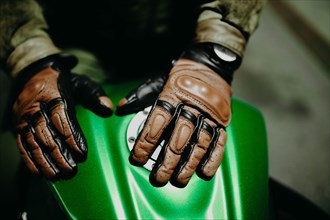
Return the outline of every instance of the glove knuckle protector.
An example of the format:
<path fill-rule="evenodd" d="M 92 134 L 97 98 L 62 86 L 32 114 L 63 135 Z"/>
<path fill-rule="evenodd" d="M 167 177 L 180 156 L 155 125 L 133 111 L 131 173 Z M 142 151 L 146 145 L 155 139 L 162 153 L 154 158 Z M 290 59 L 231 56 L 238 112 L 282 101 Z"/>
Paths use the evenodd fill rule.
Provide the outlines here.
<path fill-rule="evenodd" d="M 207 115 L 216 122 L 226 127 L 229 123 L 231 118 L 230 104 L 231 90 L 230 86 L 219 76 L 207 67 L 202 64 L 187 60 L 183 60 L 183 61 L 175 65 L 170 74 L 168 82 L 165 86 L 163 92 L 160 97 L 160 99 L 169 100 L 173 99 L 172 93 L 182 102 L 186 105 L 196 108 L 201 112 Z"/>

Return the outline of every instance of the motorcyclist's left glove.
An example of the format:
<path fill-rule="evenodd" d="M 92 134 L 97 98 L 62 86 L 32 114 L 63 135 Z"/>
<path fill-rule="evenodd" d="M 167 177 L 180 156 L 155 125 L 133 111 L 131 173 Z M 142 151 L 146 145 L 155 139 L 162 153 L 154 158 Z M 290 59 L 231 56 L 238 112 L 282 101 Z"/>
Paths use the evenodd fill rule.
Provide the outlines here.
<path fill-rule="evenodd" d="M 158 145 L 163 143 L 163 147 L 150 175 L 150 182 L 155 186 L 163 186 L 169 181 L 177 187 L 185 187 L 195 171 L 203 179 L 210 180 L 217 170 L 222 160 L 226 139 L 226 133 L 225 128 L 229 125 L 231 117 L 231 90 L 230 83 L 234 72 L 240 64 L 241 59 L 225 48 L 211 43 L 195 44 L 183 53 L 179 59 L 175 62 L 168 75 L 151 80 L 129 93 L 117 106 L 116 115 L 125 115 L 149 104 L 155 102 L 145 124 L 136 141 L 129 158 L 133 165 L 141 166 L 145 164 Z"/>
<path fill-rule="evenodd" d="M 104 117 L 111 116 L 113 107 L 111 102 L 101 87 L 87 77 L 78 75 L 71 73 L 71 69 L 76 65 L 77 61 L 76 57 L 59 54 L 54 54 L 33 63 L 21 71 L 17 78 L 17 98 L 13 105 L 12 112 L 13 124 L 16 129 L 17 135 L 17 142 L 19 150 L 24 161 L 30 171 L 36 174 L 40 174 L 48 179 L 55 180 L 59 178 L 70 178 L 76 174 L 77 170 L 77 163 L 86 160 L 87 156 L 87 143 L 75 115 L 75 103 L 79 103 L 88 108 L 98 115 Z"/>

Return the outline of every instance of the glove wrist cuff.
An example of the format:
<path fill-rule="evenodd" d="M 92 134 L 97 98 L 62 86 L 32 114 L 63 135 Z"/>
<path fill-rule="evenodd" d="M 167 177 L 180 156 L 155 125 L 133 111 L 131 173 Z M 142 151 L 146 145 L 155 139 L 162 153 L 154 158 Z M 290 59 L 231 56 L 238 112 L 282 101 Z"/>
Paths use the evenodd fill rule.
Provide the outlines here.
<path fill-rule="evenodd" d="M 237 56 L 236 59 L 232 61 L 228 61 L 223 59 L 216 54 L 215 49 L 216 44 L 210 43 L 200 43 L 192 45 L 188 50 L 187 50 L 182 53 L 180 57 L 180 58 L 184 58 L 188 59 L 204 64 L 217 73 L 230 85 L 233 79 L 233 77 L 234 71 L 238 69 L 241 63 L 242 59 L 240 56 Z"/>
<path fill-rule="evenodd" d="M 26 67 L 21 71 L 20 71 L 15 79 L 14 83 L 15 91 L 18 93 L 22 90 L 27 81 L 28 81 L 36 74 L 42 70 L 48 67 L 52 67 L 55 70 L 59 72 L 66 72 L 73 68 L 78 62 L 78 60 L 75 56 L 67 54 L 61 53 L 57 54 L 53 54 L 34 62 Z"/>

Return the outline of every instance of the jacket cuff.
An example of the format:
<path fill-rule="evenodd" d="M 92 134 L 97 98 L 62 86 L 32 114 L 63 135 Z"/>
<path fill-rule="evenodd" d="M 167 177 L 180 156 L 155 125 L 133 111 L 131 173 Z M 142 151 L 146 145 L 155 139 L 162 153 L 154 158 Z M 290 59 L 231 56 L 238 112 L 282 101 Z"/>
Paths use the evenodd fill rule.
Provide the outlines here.
<path fill-rule="evenodd" d="M 16 78 L 19 72 L 21 72 L 24 68 L 37 61 L 50 55 L 57 54 L 62 51 L 54 45 L 52 41 L 48 37 L 42 36 L 38 36 L 36 37 L 30 38 L 18 45 L 13 51 L 10 55 L 7 60 L 7 69 L 11 76 L 11 77 Z"/>
<path fill-rule="evenodd" d="M 222 19 L 222 15 L 211 10 L 207 10 L 202 12 L 199 18 L 196 29 L 196 34 L 194 42 L 199 43 L 213 43 L 221 45 L 229 49 L 241 57 L 243 57 L 244 52 L 245 48 L 247 42 L 244 36 L 238 29 L 231 25 L 221 20 Z"/>

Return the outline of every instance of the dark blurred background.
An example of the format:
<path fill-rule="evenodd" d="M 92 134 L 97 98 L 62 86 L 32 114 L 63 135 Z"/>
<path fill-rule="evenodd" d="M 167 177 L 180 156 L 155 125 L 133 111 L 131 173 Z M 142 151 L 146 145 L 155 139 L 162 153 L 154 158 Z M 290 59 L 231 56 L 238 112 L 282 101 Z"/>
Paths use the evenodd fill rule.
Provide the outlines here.
<path fill-rule="evenodd" d="M 269 0 L 263 12 L 259 27 L 249 42 L 241 68 L 236 73 L 233 85 L 234 96 L 258 108 L 262 113 L 266 122 L 269 150 L 269 173 L 271 178 L 309 201 L 325 212 L 330 214 L 330 142 L 329 138 L 330 130 L 329 108 L 330 84 L 330 48 L 330 0 Z M 14 181 L 19 160 L 19 156 L 13 136 L 8 132 L 0 131 L 0 174 L 1 178 L 0 197 L 2 210 L 10 210 L 15 202 L 14 195 L 16 194 Z M 10 116 L 4 110 L 10 84 L 9 79 L 0 72 L 0 125 Z"/>
<path fill-rule="evenodd" d="M 276 180 L 307 198 L 330 214 L 330 143 L 329 139 L 330 131 L 330 86 L 330 0 L 293 0 L 285 1 L 269 0 L 262 16 L 259 28 L 249 42 L 242 66 L 236 74 L 233 85 L 235 96 L 253 105 L 263 112 L 266 123 L 268 137 L 270 176 Z"/>

